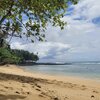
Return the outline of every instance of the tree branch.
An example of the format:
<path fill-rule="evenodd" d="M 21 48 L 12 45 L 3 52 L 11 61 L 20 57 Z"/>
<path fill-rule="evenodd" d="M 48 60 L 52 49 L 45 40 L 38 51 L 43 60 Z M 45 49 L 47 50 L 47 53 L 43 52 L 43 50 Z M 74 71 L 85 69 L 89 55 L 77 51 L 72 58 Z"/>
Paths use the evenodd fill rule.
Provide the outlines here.
<path fill-rule="evenodd" d="M 0 25 L 3 23 L 7 16 L 11 15 L 11 10 L 13 6 L 14 2 L 15 1 L 12 1 L 11 6 L 10 6 L 8 11 L 7 14 L 2 17 L 0 21 Z"/>

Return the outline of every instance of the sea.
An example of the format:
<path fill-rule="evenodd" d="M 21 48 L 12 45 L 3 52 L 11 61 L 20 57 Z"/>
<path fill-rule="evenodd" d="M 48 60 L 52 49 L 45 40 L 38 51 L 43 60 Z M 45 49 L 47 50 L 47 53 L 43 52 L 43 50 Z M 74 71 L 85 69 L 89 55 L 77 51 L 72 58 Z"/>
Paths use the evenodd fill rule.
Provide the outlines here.
<path fill-rule="evenodd" d="M 37 65 L 27 66 L 23 66 L 25 69 L 29 71 L 34 73 L 35 72 L 43 73 L 44 74 L 55 75 L 70 76 L 83 77 L 84 78 L 99 79 L 100 81 L 100 63 L 71 63 L 73 64 L 59 65 Z"/>

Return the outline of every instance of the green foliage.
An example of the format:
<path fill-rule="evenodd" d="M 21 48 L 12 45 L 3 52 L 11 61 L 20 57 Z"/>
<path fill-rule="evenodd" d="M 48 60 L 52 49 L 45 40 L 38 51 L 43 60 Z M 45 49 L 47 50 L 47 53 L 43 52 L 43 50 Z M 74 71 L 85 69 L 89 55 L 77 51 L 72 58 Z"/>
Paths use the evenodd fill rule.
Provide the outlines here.
<path fill-rule="evenodd" d="M 47 23 L 49 22 L 54 26 L 60 26 L 62 30 L 64 28 L 65 22 L 60 19 L 63 17 L 67 7 L 67 3 L 70 1 L 75 4 L 76 4 L 78 0 L 0 0 L 0 32 L 1 30 L 0 34 L 1 36 L 1 32 L 3 34 L 2 37 L 7 36 L 16 36 L 21 38 L 24 35 L 28 37 L 33 37 L 32 40 L 33 43 L 35 39 L 36 40 L 43 41 L 45 37 L 45 33 L 44 35 L 43 33 L 46 29 Z M 41 33 L 42 32 L 42 35 Z"/>
<path fill-rule="evenodd" d="M 0 63 L 4 63 L 3 64 L 7 63 L 11 64 L 12 63 L 18 63 L 20 60 L 20 58 L 14 55 L 12 55 L 12 54 L 8 49 L 4 48 L 0 48 Z"/>
<path fill-rule="evenodd" d="M 37 62 L 35 61 L 39 60 L 39 57 L 36 55 L 27 51 L 14 49 L 13 48 L 12 53 L 20 58 L 20 62 L 24 62 L 28 61 L 31 62 L 29 61 L 33 62 L 31 61 Z"/>
<path fill-rule="evenodd" d="M 31 62 L 29 61 L 34 62 L 32 61 L 37 62 L 35 61 L 39 60 L 38 56 L 32 53 L 30 53 L 27 51 L 22 50 L 18 50 L 14 49 L 15 50 L 10 50 L 6 48 L 0 48 L 0 64 L 8 64 L 6 63 L 13 64 L 23 63 L 27 61 Z"/>

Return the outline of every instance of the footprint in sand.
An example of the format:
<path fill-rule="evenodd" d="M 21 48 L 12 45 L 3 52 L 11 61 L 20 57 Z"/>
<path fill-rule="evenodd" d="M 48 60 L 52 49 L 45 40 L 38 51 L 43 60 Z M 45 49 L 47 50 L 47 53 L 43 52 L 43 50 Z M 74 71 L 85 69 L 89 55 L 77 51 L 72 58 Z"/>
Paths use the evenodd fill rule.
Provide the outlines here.
<path fill-rule="evenodd" d="M 37 84 L 35 84 L 36 87 L 41 88 L 41 86 Z"/>
<path fill-rule="evenodd" d="M 86 90 L 87 89 L 85 85 L 83 85 L 79 88 L 81 88 L 81 90 Z"/>
<path fill-rule="evenodd" d="M 42 91 L 40 89 L 36 88 L 37 91 Z"/>
<path fill-rule="evenodd" d="M 91 95 L 91 98 L 95 98 L 95 96 L 93 95 Z"/>
<path fill-rule="evenodd" d="M 19 94 L 21 93 L 17 91 L 14 93 Z"/>
<path fill-rule="evenodd" d="M 93 89 L 93 93 L 100 93 L 98 91 L 94 90 Z"/>
<path fill-rule="evenodd" d="M 44 97 L 44 95 L 40 94 L 39 93 L 39 97 Z"/>
<path fill-rule="evenodd" d="M 54 98 L 52 99 L 54 100 L 61 100 L 57 97 L 56 97 Z"/>
<path fill-rule="evenodd" d="M 69 99 L 66 95 L 64 98 L 64 100 L 68 100 Z"/>
<path fill-rule="evenodd" d="M 1 89 L 0 90 L 2 92 L 7 92 L 5 90 Z"/>
<path fill-rule="evenodd" d="M 10 87 L 5 86 L 4 88 L 12 90 L 14 89 L 11 87 Z"/>

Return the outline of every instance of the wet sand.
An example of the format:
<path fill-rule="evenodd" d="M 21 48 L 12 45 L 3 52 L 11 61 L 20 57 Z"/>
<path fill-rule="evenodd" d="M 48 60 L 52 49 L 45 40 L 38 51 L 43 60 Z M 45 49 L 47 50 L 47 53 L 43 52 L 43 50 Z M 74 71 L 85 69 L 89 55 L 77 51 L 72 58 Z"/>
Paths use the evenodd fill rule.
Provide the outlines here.
<path fill-rule="evenodd" d="M 38 73 L 31 73 L 27 71 L 22 69 L 22 68 L 15 65 L 6 65 L 4 66 L 0 66 L 0 100 L 100 100 L 100 80 L 95 80 L 87 79 L 76 77 L 54 76 Z"/>

